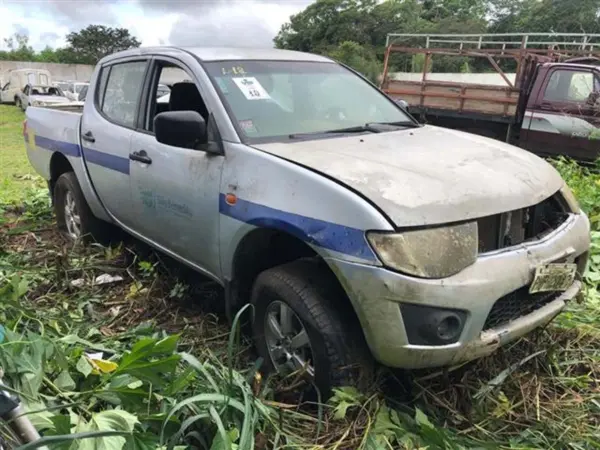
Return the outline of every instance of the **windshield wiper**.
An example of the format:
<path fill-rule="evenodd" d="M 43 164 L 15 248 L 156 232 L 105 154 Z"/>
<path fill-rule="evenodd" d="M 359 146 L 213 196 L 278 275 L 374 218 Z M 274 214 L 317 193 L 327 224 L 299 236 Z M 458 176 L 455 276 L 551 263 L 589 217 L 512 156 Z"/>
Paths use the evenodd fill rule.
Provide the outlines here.
<path fill-rule="evenodd" d="M 373 133 L 379 133 L 387 131 L 392 131 L 394 130 L 387 127 L 417 127 L 421 126 L 410 121 L 403 121 L 399 122 L 372 122 L 362 125 L 338 129 L 320 131 L 303 133 L 298 133 L 290 134 L 288 138 L 293 139 L 306 136 L 323 135 L 370 132 Z"/>
<path fill-rule="evenodd" d="M 404 127 L 409 127 L 413 128 L 420 127 L 421 125 L 417 123 L 415 123 L 411 121 L 398 121 L 394 122 L 372 122 L 367 124 L 368 126 L 379 125 L 399 126 Z"/>
<path fill-rule="evenodd" d="M 345 128 L 312 132 L 302 133 L 298 133 L 290 134 L 289 137 L 291 139 L 297 138 L 305 136 L 322 135 L 352 133 L 368 132 L 375 133 L 379 133 L 384 131 L 378 128 L 373 127 L 369 124 L 365 124 L 365 125 L 349 127 Z"/>

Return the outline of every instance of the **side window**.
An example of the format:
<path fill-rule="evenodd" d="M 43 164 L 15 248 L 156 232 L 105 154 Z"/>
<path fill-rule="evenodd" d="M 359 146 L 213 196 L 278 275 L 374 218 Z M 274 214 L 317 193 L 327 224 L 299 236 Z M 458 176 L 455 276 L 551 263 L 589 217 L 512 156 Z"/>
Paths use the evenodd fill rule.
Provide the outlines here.
<path fill-rule="evenodd" d="M 165 63 L 158 63 L 151 87 L 151 91 L 148 97 L 149 102 L 143 128 L 148 131 L 153 132 L 153 127 L 154 117 L 161 112 L 170 111 L 182 111 L 186 110 L 197 111 L 205 120 L 208 124 L 208 110 L 202 97 L 190 74 L 187 70 L 173 64 L 164 62 Z M 167 86 L 171 90 L 165 93 L 164 86 Z"/>
<path fill-rule="evenodd" d="M 105 92 L 101 107 L 101 110 L 108 119 L 118 124 L 128 127 L 134 127 L 139 98 L 143 83 L 146 65 L 146 61 L 134 61 L 136 62 L 121 63 L 112 65 L 106 84 Z"/>
<path fill-rule="evenodd" d="M 28 85 L 26 85 L 23 92 L 24 92 L 25 95 L 28 95 L 29 93 L 30 86 Z"/>
<path fill-rule="evenodd" d="M 551 75 L 544 94 L 544 100 L 554 102 L 581 103 L 585 103 L 589 96 L 594 90 L 594 76 L 592 72 L 586 71 L 560 70 L 555 70 Z"/>

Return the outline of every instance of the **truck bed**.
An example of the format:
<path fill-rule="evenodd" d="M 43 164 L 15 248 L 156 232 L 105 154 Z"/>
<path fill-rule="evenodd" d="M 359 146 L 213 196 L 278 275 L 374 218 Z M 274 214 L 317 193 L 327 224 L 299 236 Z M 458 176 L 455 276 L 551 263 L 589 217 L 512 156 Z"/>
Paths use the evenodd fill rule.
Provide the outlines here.
<path fill-rule="evenodd" d="M 383 86 L 383 90 L 394 98 L 401 99 L 407 102 L 410 106 L 411 112 L 452 113 L 463 116 L 468 116 L 472 114 L 489 116 L 490 120 L 512 123 L 516 118 L 520 94 L 519 90 L 509 86 L 487 85 L 445 81 L 432 81 L 428 80 L 414 81 L 394 79 L 388 79 Z"/>
<path fill-rule="evenodd" d="M 26 112 L 27 124 L 25 139 L 28 156 L 32 165 L 46 180 L 50 180 L 50 160 L 54 152 L 58 151 L 68 158 L 78 158 L 82 155 L 79 143 L 79 127 L 81 112 L 66 111 L 62 109 L 41 107 L 28 107 Z M 74 160 L 71 165 L 76 165 Z"/>

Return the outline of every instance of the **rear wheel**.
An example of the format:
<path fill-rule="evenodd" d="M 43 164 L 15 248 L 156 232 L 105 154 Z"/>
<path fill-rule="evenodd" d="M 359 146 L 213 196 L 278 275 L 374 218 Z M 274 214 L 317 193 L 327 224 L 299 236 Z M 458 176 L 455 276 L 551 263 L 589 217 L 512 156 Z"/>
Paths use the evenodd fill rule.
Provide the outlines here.
<path fill-rule="evenodd" d="M 293 379 L 301 378 L 319 389 L 325 399 L 329 396 L 334 386 L 353 385 L 363 389 L 368 388 L 372 379 L 374 364 L 357 319 L 347 311 L 351 308 L 342 289 L 326 268 L 311 260 L 299 260 L 291 263 L 270 269 L 260 274 L 255 283 L 252 294 L 252 303 L 254 307 L 253 337 L 259 353 L 264 359 L 265 372 L 275 372 Z"/>
<path fill-rule="evenodd" d="M 76 241 L 81 239 L 86 243 L 95 241 L 100 242 L 104 242 L 110 237 L 111 225 L 96 218 L 90 209 L 84 197 L 74 172 L 68 172 L 61 175 L 58 179 L 54 188 L 54 206 L 59 230 L 63 236 L 70 240 Z"/>

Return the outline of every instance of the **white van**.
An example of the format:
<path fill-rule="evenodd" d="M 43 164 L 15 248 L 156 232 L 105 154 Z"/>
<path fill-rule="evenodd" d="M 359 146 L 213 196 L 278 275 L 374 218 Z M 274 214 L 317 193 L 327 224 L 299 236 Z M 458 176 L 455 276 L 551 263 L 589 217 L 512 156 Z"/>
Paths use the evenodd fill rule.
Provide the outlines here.
<path fill-rule="evenodd" d="M 15 103 L 18 93 L 22 91 L 25 86 L 29 84 L 34 85 L 51 85 L 51 75 L 48 70 L 40 69 L 17 69 L 11 71 L 3 77 L 2 87 L 0 93 L 0 103 Z"/>

